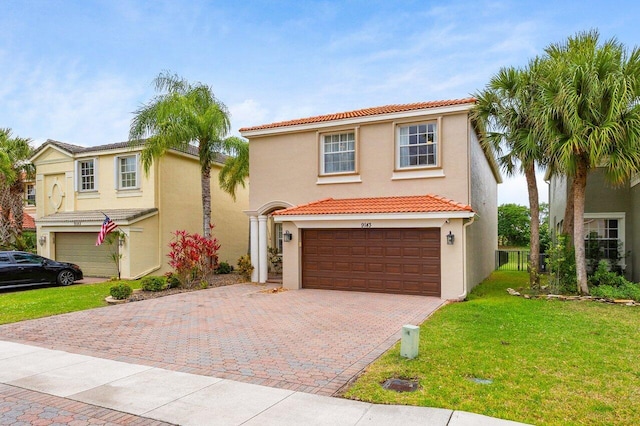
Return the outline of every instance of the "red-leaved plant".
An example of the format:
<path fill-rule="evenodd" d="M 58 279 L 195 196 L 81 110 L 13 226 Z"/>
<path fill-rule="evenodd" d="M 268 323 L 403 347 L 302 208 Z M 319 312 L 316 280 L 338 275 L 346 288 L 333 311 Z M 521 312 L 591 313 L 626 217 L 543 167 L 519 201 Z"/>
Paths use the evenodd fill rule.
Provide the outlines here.
<path fill-rule="evenodd" d="M 174 232 L 174 239 L 169 243 L 170 251 L 168 255 L 169 259 L 169 264 L 174 270 L 176 275 L 182 284 L 191 288 L 194 284 L 205 283 L 210 276 L 218 266 L 218 252 L 220 245 L 217 240 L 212 236 L 207 238 L 196 233 L 191 234 L 184 230 L 179 230 Z M 214 225 L 209 225 L 212 230 Z"/>

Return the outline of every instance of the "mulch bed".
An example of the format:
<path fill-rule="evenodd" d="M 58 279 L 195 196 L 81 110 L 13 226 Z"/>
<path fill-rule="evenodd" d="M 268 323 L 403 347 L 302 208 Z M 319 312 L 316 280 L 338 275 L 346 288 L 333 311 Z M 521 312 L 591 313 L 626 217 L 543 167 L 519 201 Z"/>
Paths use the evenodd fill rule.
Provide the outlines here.
<path fill-rule="evenodd" d="M 202 289 L 198 286 L 193 287 L 195 288 L 173 288 L 155 292 L 139 290 L 134 292 L 128 300 L 130 302 L 145 300 L 176 294 L 200 290 Z M 225 286 L 246 282 L 239 274 L 235 273 L 215 275 L 209 280 L 209 288 Z"/>

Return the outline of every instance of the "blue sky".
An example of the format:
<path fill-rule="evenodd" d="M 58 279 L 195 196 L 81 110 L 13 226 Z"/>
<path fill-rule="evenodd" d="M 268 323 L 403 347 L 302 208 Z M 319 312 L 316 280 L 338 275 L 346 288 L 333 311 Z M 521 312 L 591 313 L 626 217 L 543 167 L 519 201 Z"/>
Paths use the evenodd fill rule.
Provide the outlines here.
<path fill-rule="evenodd" d="M 230 110 L 234 134 L 241 127 L 320 114 L 391 104 L 466 97 L 483 88 L 489 78 L 503 66 L 522 66 L 551 43 L 560 42 L 579 31 L 597 28 L 604 39 L 615 36 L 630 49 L 640 41 L 640 6 L 635 1 L 373 1 L 237 1 L 2 0 L 0 10 L 0 127 L 11 127 L 15 135 L 32 138 L 37 145 L 49 138 L 79 145 L 90 146 L 127 140 L 132 112 L 154 95 L 151 81 L 161 70 L 170 70 L 190 80 L 209 84 Z M 524 179 L 508 179 L 499 189 L 499 202 L 527 203 Z M 546 200 L 546 184 L 541 184 L 542 200 Z"/>

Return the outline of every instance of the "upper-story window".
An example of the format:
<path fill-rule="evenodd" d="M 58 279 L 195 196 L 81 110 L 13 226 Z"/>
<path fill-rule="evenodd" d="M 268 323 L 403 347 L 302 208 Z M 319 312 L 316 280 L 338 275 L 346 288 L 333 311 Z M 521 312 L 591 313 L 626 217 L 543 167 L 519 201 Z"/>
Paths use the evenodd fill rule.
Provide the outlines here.
<path fill-rule="evenodd" d="M 78 187 L 79 191 L 93 191 L 97 190 L 97 176 L 96 172 L 97 166 L 95 159 L 90 159 L 86 160 L 82 160 L 78 161 L 77 165 Z"/>
<path fill-rule="evenodd" d="M 324 135 L 322 139 L 322 174 L 348 173 L 355 172 L 355 132 L 343 133 Z"/>
<path fill-rule="evenodd" d="M 404 125 L 398 126 L 397 156 L 399 168 L 415 168 L 422 167 L 437 166 L 438 162 L 438 157 L 437 148 L 438 144 L 437 137 L 437 126 L 436 122 L 428 122 L 418 124 Z"/>
<path fill-rule="evenodd" d="M 116 167 L 117 185 L 117 189 L 134 189 L 139 187 L 138 180 L 138 166 L 137 155 L 131 155 L 129 156 L 124 156 L 116 157 Z"/>
<path fill-rule="evenodd" d="M 26 190 L 27 194 L 26 199 L 27 205 L 35 205 L 36 201 L 36 194 L 35 192 L 36 188 L 35 184 L 27 184 Z"/>

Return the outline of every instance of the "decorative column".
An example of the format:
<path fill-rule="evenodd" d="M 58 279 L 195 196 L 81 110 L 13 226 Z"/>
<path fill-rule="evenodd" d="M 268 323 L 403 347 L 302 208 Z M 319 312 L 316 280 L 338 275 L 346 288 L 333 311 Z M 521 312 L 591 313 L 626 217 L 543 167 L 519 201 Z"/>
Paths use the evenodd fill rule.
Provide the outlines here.
<path fill-rule="evenodd" d="M 250 242 L 251 262 L 254 269 L 253 269 L 251 277 L 251 282 L 258 282 L 259 278 L 259 245 L 258 216 L 250 216 Z"/>
<path fill-rule="evenodd" d="M 258 234 L 259 245 L 258 252 L 258 260 L 259 268 L 258 283 L 266 283 L 268 276 L 268 266 L 267 249 L 268 245 L 267 236 L 267 221 L 268 217 L 265 215 L 260 215 L 258 218 L 258 223 L 259 227 Z"/>

